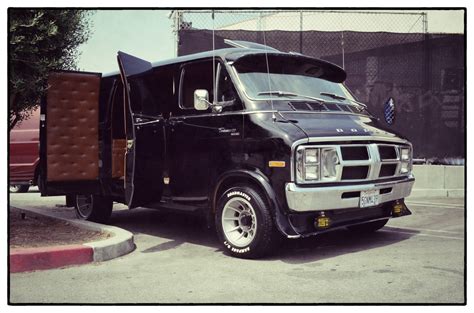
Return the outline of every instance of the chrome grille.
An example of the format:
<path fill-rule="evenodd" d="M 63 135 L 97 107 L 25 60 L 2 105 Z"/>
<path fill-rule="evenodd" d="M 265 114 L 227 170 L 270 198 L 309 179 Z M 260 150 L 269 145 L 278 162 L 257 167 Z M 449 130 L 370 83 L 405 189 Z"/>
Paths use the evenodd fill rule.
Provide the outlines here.
<path fill-rule="evenodd" d="M 343 144 L 339 145 L 335 144 L 314 144 L 304 145 L 305 148 L 321 148 L 330 147 L 336 149 L 339 159 L 339 163 L 336 167 L 336 179 L 331 181 L 332 182 L 338 181 L 343 182 L 353 182 L 375 180 L 381 178 L 388 178 L 402 176 L 406 176 L 406 174 L 400 174 L 401 163 L 400 150 L 403 147 L 408 147 L 410 145 L 394 143 L 379 143 L 357 144 Z M 329 181 L 320 180 L 320 183 L 330 182 Z"/>

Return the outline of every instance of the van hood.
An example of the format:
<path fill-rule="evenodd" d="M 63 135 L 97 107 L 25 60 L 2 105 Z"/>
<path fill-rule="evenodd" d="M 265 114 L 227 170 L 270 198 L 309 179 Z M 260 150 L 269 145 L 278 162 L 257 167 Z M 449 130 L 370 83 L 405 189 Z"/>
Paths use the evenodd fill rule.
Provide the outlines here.
<path fill-rule="evenodd" d="M 278 112 L 283 118 L 302 130 L 308 137 L 336 137 L 359 136 L 376 136 L 383 140 L 386 139 L 404 138 L 392 131 L 386 129 L 374 118 L 367 116 L 354 114 L 336 113 L 327 113 L 287 112 Z"/>

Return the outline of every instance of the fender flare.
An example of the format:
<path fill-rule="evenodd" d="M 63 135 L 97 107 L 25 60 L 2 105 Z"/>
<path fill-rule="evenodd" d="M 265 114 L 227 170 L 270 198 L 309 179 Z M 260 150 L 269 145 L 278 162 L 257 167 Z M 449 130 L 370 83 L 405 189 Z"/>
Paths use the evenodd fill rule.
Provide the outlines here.
<path fill-rule="evenodd" d="M 257 184 L 265 192 L 265 196 L 272 212 L 274 215 L 277 228 L 283 235 L 289 238 L 297 238 L 301 236 L 292 226 L 289 221 L 287 216 L 279 203 L 275 193 L 266 176 L 257 169 L 253 170 L 247 169 L 239 169 L 237 170 L 232 170 L 224 173 L 218 178 L 212 193 L 211 201 L 211 213 L 215 211 L 218 199 L 218 195 L 217 192 L 225 181 L 230 178 L 246 178 Z"/>

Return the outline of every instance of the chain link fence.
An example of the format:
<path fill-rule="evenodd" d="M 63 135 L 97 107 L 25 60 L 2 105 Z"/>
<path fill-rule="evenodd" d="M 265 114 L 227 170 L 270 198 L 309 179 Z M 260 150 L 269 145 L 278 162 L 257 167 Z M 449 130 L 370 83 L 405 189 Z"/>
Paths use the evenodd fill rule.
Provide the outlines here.
<path fill-rule="evenodd" d="M 387 12 L 373 11 L 295 10 L 291 11 L 275 10 L 176 10 L 173 14 L 178 56 L 210 50 L 230 47 L 224 43 L 224 39 L 244 40 L 264 44 L 285 52 L 297 52 L 332 62 L 344 68 L 348 75 L 346 84 L 360 101 L 366 103 L 373 114 L 383 120 L 383 103 L 392 96 L 397 104 L 397 123 L 390 127 L 405 136 L 414 144 L 414 153 L 416 158 L 424 159 L 431 163 L 462 163 L 465 157 L 464 92 L 464 34 L 431 34 L 427 32 L 427 13 L 394 11 Z"/>

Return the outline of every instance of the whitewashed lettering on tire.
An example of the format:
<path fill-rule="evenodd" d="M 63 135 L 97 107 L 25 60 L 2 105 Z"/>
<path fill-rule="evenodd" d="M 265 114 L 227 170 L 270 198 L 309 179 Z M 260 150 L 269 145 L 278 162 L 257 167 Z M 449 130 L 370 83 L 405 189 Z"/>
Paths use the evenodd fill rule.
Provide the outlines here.
<path fill-rule="evenodd" d="M 248 201 L 251 201 L 251 197 L 245 193 L 240 191 L 233 191 L 228 193 L 227 194 L 227 198 L 234 196 L 240 196 L 244 198 Z"/>
<path fill-rule="evenodd" d="M 226 241 L 224 241 L 224 245 L 233 252 L 236 253 L 245 253 L 250 251 L 250 247 L 246 247 L 242 249 L 240 249 L 233 247 Z"/>

